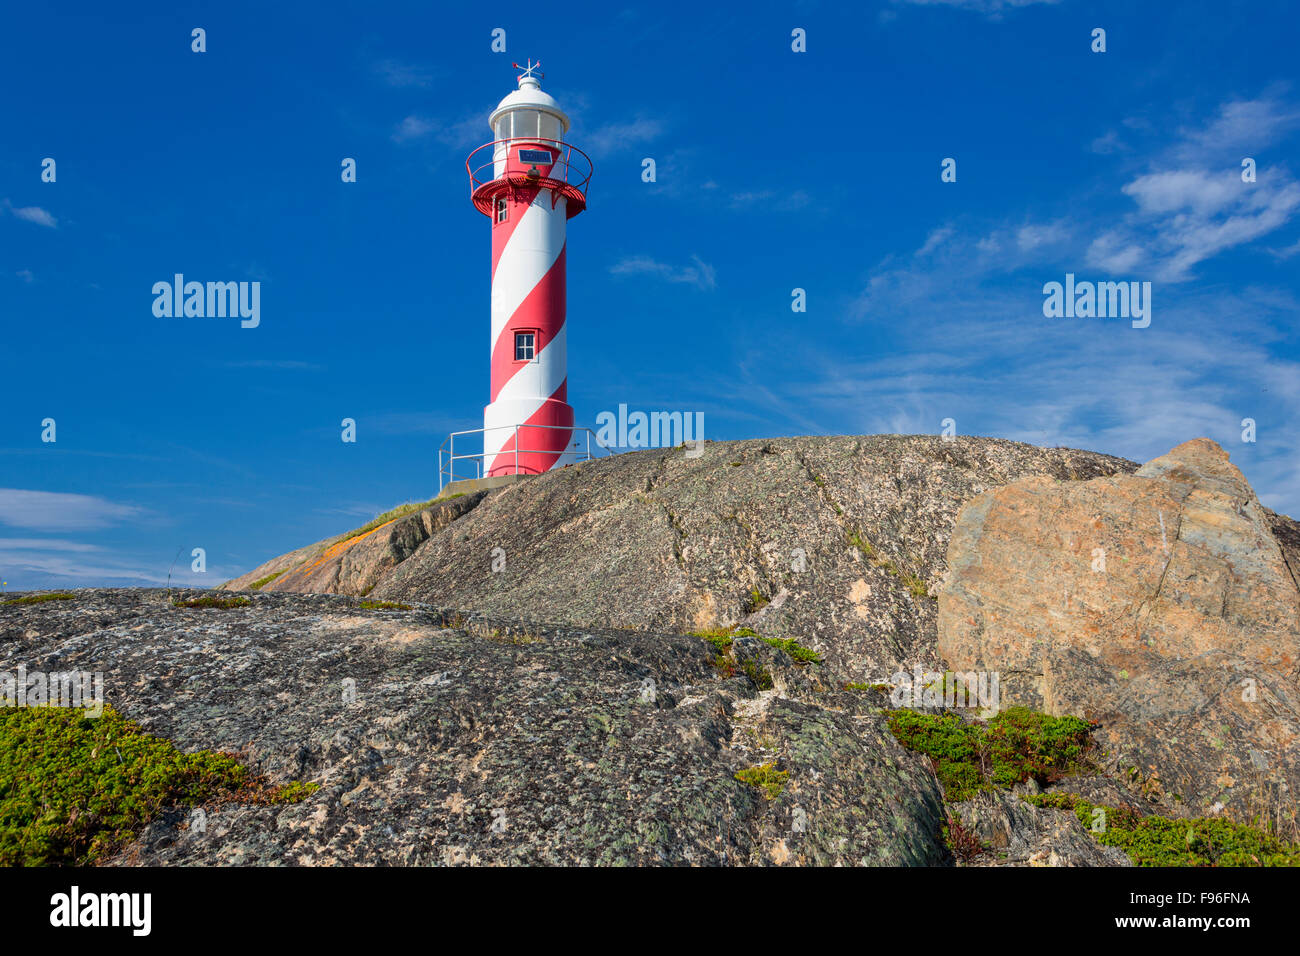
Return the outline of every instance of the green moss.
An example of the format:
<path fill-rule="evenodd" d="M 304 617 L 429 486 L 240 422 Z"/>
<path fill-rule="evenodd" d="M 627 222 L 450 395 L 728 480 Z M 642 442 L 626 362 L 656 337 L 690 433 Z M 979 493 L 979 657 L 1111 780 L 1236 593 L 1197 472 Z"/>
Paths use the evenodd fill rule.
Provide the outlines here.
<path fill-rule="evenodd" d="M 252 583 L 248 587 L 249 590 L 258 590 L 278 577 L 289 569 L 281 569 L 270 574 Z"/>
<path fill-rule="evenodd" d="M 1300 866 L 1300 844 L 1285 840 L 1261 828 L 1235 822 L 1221 817 L 1209 818 L 1175 819 L 1151 815 L 1144 817 L 1129 809 L 1099 806 L 1072 795 L 1059 793 L 1024 796 L 1023 800 L 1036 806 L 1072 811 L 1099 843 L 1124 850 L 1136 866 Z M 1105 819 L 1100 832 L 1093 830 L 1094 820 Z M 1098 808 L 1104 811 L 1104 819 L 1093 814 Z"/>
<path fill-rule="evenodd" d="M 186 600 L 179 599 L 173 600 L 173 606 L 183 608 L 218 608 L 227 609 L 247 606 L 251 603 L 249 599 L 241 597 L 219 598 L 212 596 L 207 596 L 199 598 Z"/>
<path fill-rule="evenodd" d="M 361 609 L 374 610 L 411 610 L 412 606 L 408 604 L 384 601 L 362 601 L 358 604 Z"/>
<path fill-rule="evenodd" d="M 698 637 L 707 641 L 711 644 L 720 652 L 729 650 L 733 642 L 732 632 L 734 628 L 715 628 L 692 632 L 692 636 Z"/>
<path fill-rule="evenodd" d="M 1054 717 L 1013 706 L 987 722 L 965 721 L 955 714 L 930 715 L 902 709 L 889 712 L 889 727 L 902 744 L 929 756 L 949 801 L 963 801 L 981 790 L 997 787 L 1008 788 L 1031 778 L 1043 785 L 1084 769 L 1092 725 L 1077 717 Z"/>
<path fill-rule="evenodd" d="M 750 613 L 760 610 L 770 603 L 770 599 L 765 595 L 756 586 L 751 589 L 748 605 Z"/>
<path fill-rule="evenodd" d="M 733 626 L 725 628 L 715 628 L 692 632 L 692 636 L 708 641 L 717 651 L 712 664 L 723 677 L 732 677 L 736 672 L 735 660 L 731 652 L 735 637 L 753 637 L 784 651 L 799 664 L 821 664 L 822 658 L 814 652 L 791 639 L 765 638 L 749 627 Z M 762 691 L 774 686 L 771 672 L 752 661 L 745 661 L 740 668 Z"/>
<path fill-rule="evenodd" d="M 313 782 L 291 781 L 291 782 L 275 790 L 269 798 L 269 802 L 275 804 L 282 804 L 297 803 L 319 790 L 321 785 Z"/>
<path fill-rule="evenodd" d="M 99 718 L 88 718 L 83 710 L 51 707 L 0 708 L 0 866 L 89 864 L 127 843 L 143 826 L 169 807 L 198 805 L 207 801 L 237 799 L 251 803 L 276 802 L 287 793 L 289 800 L 314 785 L 293 784 L 272 789 L 229 754 L 209 752 L 183 753 L 166 740 L 148 734 L 107 705 Z"/>
<path fill-rule="evenodd" d="M 775 800 L 783 790 L 789 777 L 789 772 L 777 770 L 774 761 L 751 768 L 747 768 L 736 773 L 734 779 L 759 789 L 768 800 Z"/>
<path fill-rule="evenodd" d="M 25 605 L 41 603 L 51 601 L 74 600 L 76 595 L 66 592 L 53 592 L 51 593 L 28 595 L 23 597 L 6 600 L 0 603 L 4 605 Z"/>
<path fill-rule="evenodd" d="M 799 644 L 794 639 L 766 638 L 759 638 L 766 643 L 785 652 L 797 662 L 802 663 L 820 664 L 823 660 L 817 653 Z"/>

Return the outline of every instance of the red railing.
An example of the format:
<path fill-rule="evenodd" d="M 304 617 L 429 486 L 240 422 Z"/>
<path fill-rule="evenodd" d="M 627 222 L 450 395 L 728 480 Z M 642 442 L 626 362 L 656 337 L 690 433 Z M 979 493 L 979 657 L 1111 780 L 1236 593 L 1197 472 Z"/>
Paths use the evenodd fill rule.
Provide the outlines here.
<path fill-rule="evenodd" d="M 561 141 L 526 138 L 511 138 L 491 142 L 478 147 L 467 157 L 466 166 L 470 181 L 471 196 L 477 208 L 491 215 L 491 197 L 506 186 L 515 187 L 537 185 L 556 190 L 585 208 L 586 188 L 593 171 L 592 161 L 581 149 Z M 509 149 L 534 145 L 559 152 L 545 176 L 524 170 L 510 168 Z M 507 145 L 506 155 L 499 159 L 495 159 L 495 149 L 502 145 Z M 486 162 L 480 159 L 475 166 L 475 157 L 489 149 Z M 499 177 L 496 172 L 498 162 L 505 167 Z"/>

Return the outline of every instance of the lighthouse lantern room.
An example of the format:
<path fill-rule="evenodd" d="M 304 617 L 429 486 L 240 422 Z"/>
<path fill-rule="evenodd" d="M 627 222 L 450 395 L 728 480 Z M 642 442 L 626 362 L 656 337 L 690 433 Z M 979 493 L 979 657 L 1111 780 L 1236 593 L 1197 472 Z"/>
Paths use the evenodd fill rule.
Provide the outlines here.
<path fill-rule="evenodd" d="M 483 475 L 536 474 L 577 459 L 574 450 L 574 412 L 567 400 L 565 247 L 567 220 L 584 210 L 591 163 L 586 155 L 563 140 L 571 123 L 554 98 L 540 88 L 538 65 L 530 61 L 517 78 L 518 88 L 506 96 L 488 118 L 494 140 L 475 150 L 467 160 L 473 204 L 490 219 L 492 236 L 490 400 L 484 410 Z"/>

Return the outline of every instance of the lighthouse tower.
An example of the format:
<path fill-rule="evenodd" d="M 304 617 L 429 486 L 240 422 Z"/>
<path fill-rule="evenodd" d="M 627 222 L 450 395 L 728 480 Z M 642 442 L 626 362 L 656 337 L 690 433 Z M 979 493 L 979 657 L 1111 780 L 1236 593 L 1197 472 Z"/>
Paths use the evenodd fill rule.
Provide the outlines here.
<path fill-rule="evenodd" d="M 484 475 L 537 474 L 573 460 L 574 411 L 567 401 L 565 248 L 567 220 L 584 210 L 591 163 L 584 153 L 563 141 L 571 123 L 554 98 L 540 89 L 538 65 L 530 61 L 517 78 L 518 88 L 506 96 L 489 116 L 494 140 L 471 153 L 467 163 L 474 206 L 490 218 L 492 242 L 490 399 L 484 410 Z"/>

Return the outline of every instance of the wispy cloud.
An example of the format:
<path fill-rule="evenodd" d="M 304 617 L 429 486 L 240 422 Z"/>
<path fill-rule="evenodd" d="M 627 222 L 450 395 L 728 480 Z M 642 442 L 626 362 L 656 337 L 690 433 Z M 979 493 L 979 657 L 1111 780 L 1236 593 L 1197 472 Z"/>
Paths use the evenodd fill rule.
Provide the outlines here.
<path fill-rule="evenodd" d="M 430 88 L 433 84 L 434 74 L 433 70 L 422 65 L 408 63 L 396 59 L 386 58 L 373 64 L 373 71 L 386 85 L 397 88 Z"/>
<path fill-rule="evenodd" d="M 12 589 L 89 586 L 159 586 L 169 583 L 173 586 L 212 587 L 241 573 L 239 569 L 209 565 L 205 574 L 194 573 L 188 553 L 137 557 L 85 543 L 60 539 L 0 538 L 0 575 Z"/>
<path fill-rule="evenodd" d="M 616 275 L 651 275 L 669 282 L 689 284 L 706 291 L 716 290 L 716 271 L 713 266 L 705 262 L 696 255 L 691 255 L 691 265 L 676 266 L 658 261 L 648 256 L 638 256 L 626 257 L 609 268 L 610 273 Z"/>
<path fill-rule="evenodd" d="M 488 109 L 483 109 L 456 121 L 446 121 L 425 115 L 413 114 L 406 116 L 396 127 L 391 138 L 396 143 L 402 144 L 431 138 L 442 145 L 452 148 L 463 149 L 490 142 L 490 130 L 487 123 Z"/>
<path fill-rule="evenodd" d="M 7 197 L 3 202 L 4 208 L 12 213 L 16 218 L 49 228 L 57 228 L 57 219 L 49 212 L 43 208 L 37 206 L 15 207 Z"/>
<path fill-rule="evenodd" d="M 630 120 L 609 123 L 584 132 L 583 136 L 584 150 L 590 154 L 597 157 L 608 155 L 627 150 L 656 139 L 662 134 L 664 126 L 661 121 L 643 116 L 638 116 Z"/>
<path fill-rule="evenodd" d="M 139 516 L 144 513 L 140 507 L 112 502 L 96 496 L 17 489 L 0 488 L 0 523 L 15 527 L 54 532 L 70 530 L 85 530 L 107 527 Z"/>
<path fill-rule="evenodd" d="M 924 6 L 941 6 L 967 10 L 980 13 L 990 17 L 999 17 L 1008 10 L 1038 5 L 1054 5 L 1060 0 L 892 0 L 897 5 Z"/>

